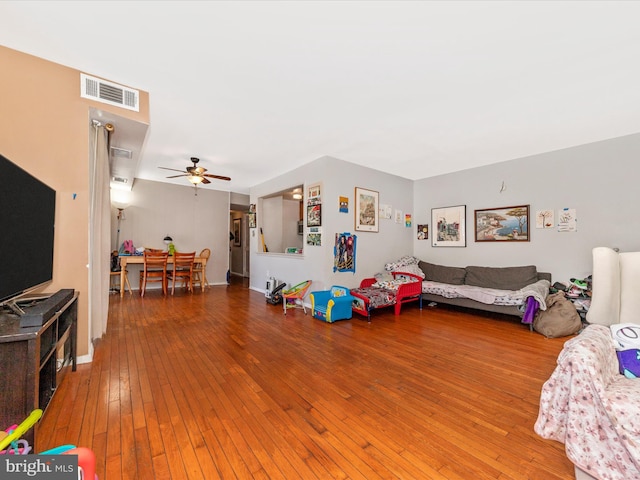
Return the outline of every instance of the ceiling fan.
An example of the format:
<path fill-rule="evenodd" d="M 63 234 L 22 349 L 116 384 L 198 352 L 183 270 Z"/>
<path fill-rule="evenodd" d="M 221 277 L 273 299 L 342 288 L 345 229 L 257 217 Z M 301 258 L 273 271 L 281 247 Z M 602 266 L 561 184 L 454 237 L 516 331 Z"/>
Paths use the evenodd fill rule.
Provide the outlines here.
<path fill-rule="evenodd" d="M 208 170 L 197 166 L 200 160 L 195 157 L 191 157 L 191 161 L 193 162 L 193 166 L 188 166 L 184 171 L 165 167 L 158 167 L 162 169 L 180 172 L 182 173 L 179 175 L 173 175 L 166 178 L 175 178 L 183 176 L 186 176 L 189 181 L 197 187 L 198 183 L 207 184 L 211 183 L 208 178 L 212 178 L 221 180 L 230 181 L 230 177 L 204 173 Z"/>

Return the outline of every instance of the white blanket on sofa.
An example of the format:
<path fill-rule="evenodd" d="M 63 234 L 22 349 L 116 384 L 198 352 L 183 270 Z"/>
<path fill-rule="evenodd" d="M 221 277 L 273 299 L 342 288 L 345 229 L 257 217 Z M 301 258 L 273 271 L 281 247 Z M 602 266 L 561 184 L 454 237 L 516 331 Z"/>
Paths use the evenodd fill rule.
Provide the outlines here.
<path fill-rule="evenodd" d="M 540 310 L 546 310 L 546 305 L 545 300 L 549 291 L 550 283 L 548 280 L 540 280 L 519 290 L 507 290 L 493 289 L 468 285 L 455 285 L 424 280 L 422 283 L 422 292 L 439 295 L 448 298 L 468 298 L 485 304 L 506 305 L 523 305 L 528 297 L 533 297 L 538 301 Z"/>

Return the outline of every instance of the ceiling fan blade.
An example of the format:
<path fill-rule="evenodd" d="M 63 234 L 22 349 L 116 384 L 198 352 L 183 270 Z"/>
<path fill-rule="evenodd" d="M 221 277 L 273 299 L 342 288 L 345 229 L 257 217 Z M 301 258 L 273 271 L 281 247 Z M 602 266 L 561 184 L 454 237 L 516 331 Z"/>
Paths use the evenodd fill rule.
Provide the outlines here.
<path fill-rule="evenodd" d="M 217 175 L 211 174 L 204 174 L 201 176 L 213 178 L 221 180 L 230 181 L 231 179 L 230 177 Z"/>
<path fill-rule="evenodd" d="M 174 169 L 172 168 L 163 167 L 159 167 L 157 168 L 168 170 L 175 171 L 179 172 L 186 173 L 185 171 L 181 170 Z"/>
<path fill-rule="evenodd" d="M 202 177 L 202 179 L 201 183 L 203 184 L 207 184 L 212 183 L 206 178 Z"/>
<path fill-rule="evenodd" d="M 166 177 L 167 178 L 175 178 L 179 177 L 188 176 L 188 174 L 183 174 L 179 175 L 175 175 Z"/>

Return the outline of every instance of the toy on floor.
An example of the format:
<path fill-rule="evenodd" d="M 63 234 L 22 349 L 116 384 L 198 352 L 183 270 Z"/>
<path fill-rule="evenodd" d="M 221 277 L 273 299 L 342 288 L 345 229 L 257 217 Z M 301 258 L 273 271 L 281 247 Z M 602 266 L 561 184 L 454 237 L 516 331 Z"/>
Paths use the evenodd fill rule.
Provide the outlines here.
<path fill-rule="evenodd" d="M 11 426 L 5 431 L 0 433 L 0 454 L 14 454 L 25 455 L 31 452 L 31 448 L 26 440 L 20 439 L 20 437 L 36 424 L 44 412 L 40 409 L 35 409 L 21 424 Z M 88 448 L 71 445 L 63 445 L 40 453 L 40 455 L 77 455 L 78 459 L 78 464 L 79 480 L 98 480 L 96 473 L 96 461 L 94 452 Z"/>
<path fill-rule="evenodd" d="M 284 312 L 285 316 L 287 312 L 287 308 L 293 308 L 297 307 L 303 309 L 305 316 L 306 314 L 306 310 L 303 299 L 312 282 L 311 280 L 307 280 L 296 285 L 286 290 L 282 290 L 283 304 Z"/>
<path fill-rule="evenodd" d="M 352 318 L 352 304 L 355 299 L 350 293 L 348 288 L 342 286 L 334 285 L 329 290 L 317 291 L 311 292 L 309 295 L 313 317 L 331 323 L 340 320 L 347 320 Z"/>
<path fill-rule="evenodd" d="M 34 426 L 41 417 L 44 412 L 40 409 L 35 409 L 31 413 L 21 424 L 12 426 L 5 432 L 9 434 L 0 440 L 0 451 L 4 450 L 14 442 L 17 442 L 30 428 Z"/>
<path fill-rule="evenodd" d="M 95 472 L 96 468 L 96 460 L 94 452 L 90 449 L 85 447 L 76 447 L 73 445 L 64 445 L 39 453 L 42 455 L 78 455 L 79 480 L 87 480 L 91 479 L 98 480 L 98 477 Z"/>

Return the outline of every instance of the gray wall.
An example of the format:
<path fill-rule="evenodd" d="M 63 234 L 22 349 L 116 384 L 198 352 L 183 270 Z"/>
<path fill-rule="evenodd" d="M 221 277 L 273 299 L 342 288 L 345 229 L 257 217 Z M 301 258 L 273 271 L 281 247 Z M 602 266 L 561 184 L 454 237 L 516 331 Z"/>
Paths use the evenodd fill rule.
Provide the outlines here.
<path fill-rule="evenodd" d="M 429 227 L 429 241 L 419 241 L 414 237 L 414 255 L 427 261 L 454 266 L 479 265 L 487 266 L 536 265 L 540 271 L 552 272 L 554 281 L 565 281 L 572 277 L 582 278 L 592 272 L 591 249 L 597 246 L 619 247 L 620 251 L 640 251 L 640 166 L 640 133 L 627 136 L 528 157 L 417 181 L 414 185 L 414 224 L 427 223 Z M 474 238 L 474 210 L 519 205 L 530 205 L 530 242 L 499 243 L 495 242 L 475 243 Z M 432 247 L 431 209 L 452 205 L 466 205 L 467 248 Z M 554 209 L 556 224 L 558 219 L 557 209 L 576 208 L 578 223 L 576 233 L 558 232 L 557 228 L 535 229 L 535 214 L 537 210 Z M 503 182 L 507 189 L 500 193 Z"/>
<path fill-rule="evenodd" d="M 294 285 L 304 280 L 313 280 L 312 290 L 321 290 L 335 284 L 356 287 L 362 278 L 369 277 L 383 269 L 385 263 L 412 252 L 413 230 L 391 220 L 380 220 L 379 233 L 354 232 L 354 191 L 356 186 L 378 191 L 380 202 L 411 214 L 413 181 L 384 173 L 330 157 L 323 157 L 292 171 L 251 188 L 251 203 L 258 204 L 257 219 L 258 229 L 251 229 L 251 288 L 262 291 L 265 287 L 266 279 L 270 275 L 281 281 Z M 302 183 L 305 188 L 305 208 L 307 200 L 307 187 L 321 182 L 322 210 L 322 246 L 310 246 L 306 244 L 306 230 L 302 255 L 290 255 L 274 253 L 263 253 L 259 251 L 259 228 L 264 220 L 258 198 Z M 333 273 L 333 248 L 336 233 L 344 232 L 357 233 L 356 273 Z M 349 200 L 349 213 L 339 213 L 339 196 L 346 196 Z"/>
<path fill-rule="evenodd" d="M 180 186 L 146 180 L 136 179 L 131 195 L 130 206 L 124 210 L 125 218 L 121 223 L 120 242 L 131 239 L 136 247 L 166 248 L 162 240 L 167 234 L 172 237 L 177 250 L 199 252 L 204 248 L 211 248 L 211 256 L 207 266 L 207 278 L 210 284 L 226 284 L 226 274 L 229 263 L 229 231 L 219 227 L 229 223 L 229 193 L 205 188 L 199 188 L 197 197 L 193 186 Z M 129 268 L 129 279 L 133 288 L 138 288 L 138 266 L 132 264 Z M 117 218 L 117 210 L 112 207 L 112 245 L 115 245 Z"/>

